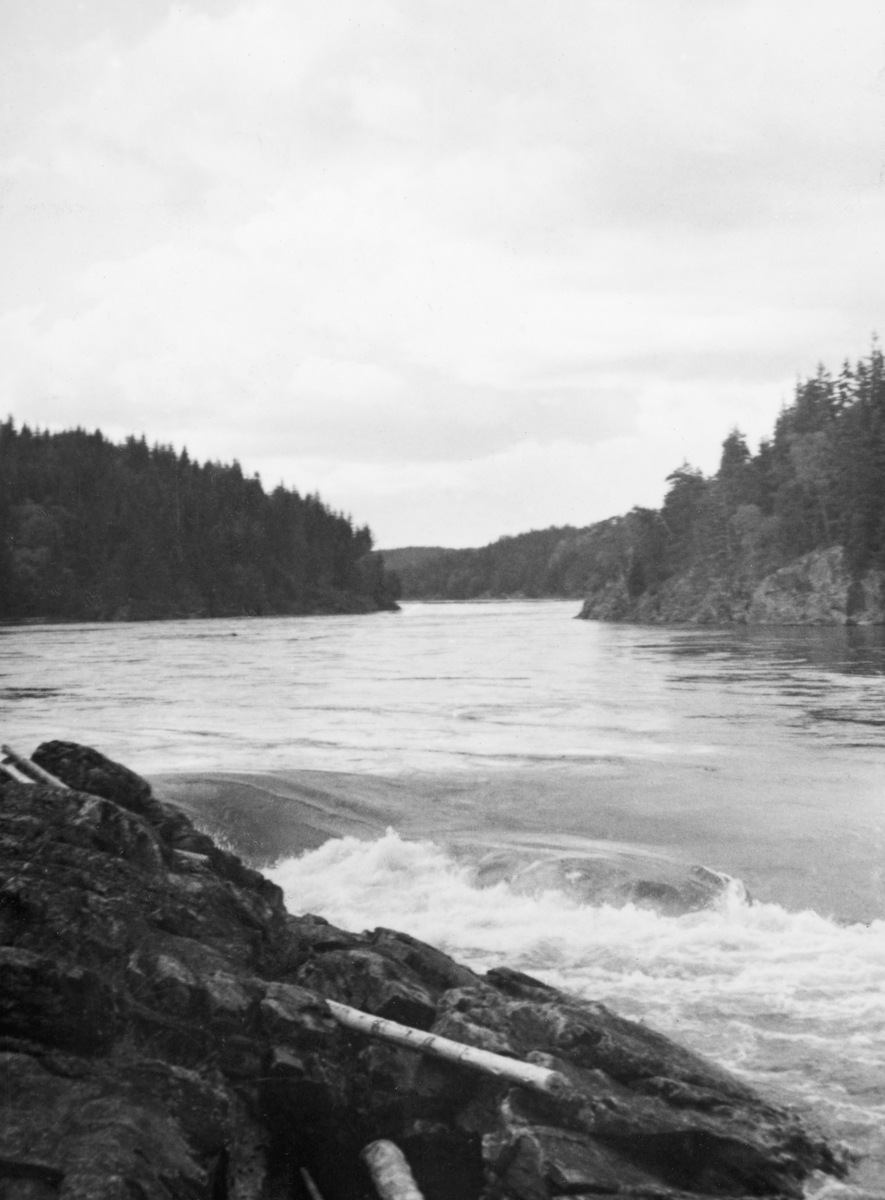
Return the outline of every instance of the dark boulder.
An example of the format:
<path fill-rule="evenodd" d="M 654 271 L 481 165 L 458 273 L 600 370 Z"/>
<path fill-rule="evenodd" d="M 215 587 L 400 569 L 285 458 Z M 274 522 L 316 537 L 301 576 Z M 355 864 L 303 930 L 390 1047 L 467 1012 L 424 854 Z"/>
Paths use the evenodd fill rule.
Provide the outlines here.
<path fill-rule="evenodd" d="M 354 935 L 316 917 L 287 914 L 279 889 L 195 828 L 182 813 L 156 800 L 143 780 L 86 747 L 46 743 L 35 758 L 73 790 L 10 782 L 0 785 L 0 1193 L 7 1200 L 279 1200 L 304 1198 L 301 1168 L 309 1170 L 327 1200 L 359 1200 L 372 1194 L 358 1152 L 367 1141 L 387 1136 L 401 1145 L 428 1200 L 547 1200 L 553 1196 L 798 1197 L 813 1171 L 843 1176 L 846 1163 L 823 1140 L 722 1070 L 649 1029 L 511 970 L 478 976 L 417 939 L 385 929 Z M 488 1050 L 554 1067 L 572 1082 L 569 1094 L 555 1100 L 345 1029 L 329 1013 L 326 997 Z"/>
<path fill-rule="evenodd" d="M 113 761 L 94 749 L 74 743 L 55 740 L 40 745 L 31 757 L 33 761 L 72 789 L 113 800 L 122 807 L 157 823 L 163 819 L 162 805 L 153 798 L 149 783 L 126 767 Z"/>

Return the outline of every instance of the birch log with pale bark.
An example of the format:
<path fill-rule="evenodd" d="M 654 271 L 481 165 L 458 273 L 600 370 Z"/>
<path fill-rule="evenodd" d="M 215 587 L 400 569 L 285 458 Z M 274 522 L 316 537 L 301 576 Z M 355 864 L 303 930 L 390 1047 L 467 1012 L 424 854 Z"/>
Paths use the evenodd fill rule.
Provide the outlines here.
<path fill-rule="evenodd" d="M 514 1059 L 375 1016 L 327 998 L 328 1009 L 340 1024 L 370 1036 L 457 1064 L 548 1095 L 563 1097 L 570 1093 L 571 1085 L 562 1073 L 548 1068 Z"/>
<path fill-rule="evenodd" d="M 368 1169 L 374 1185 L 382 1200 L 425 1200 L 419 1190 L 403 1153 L 393 1142 L 381 1139 L 368 1144 L 361 1152 L 361 1156 Z"/>
<path fill-rule="evenodd" d="M 0 748 L 6 757 L 5 761 L 10 763 L 32 781 L 45 784 L 58 789 L 69 790 L 67 785 L 34 762 L 20 755 L 8 745 L 4 744 Z"/>

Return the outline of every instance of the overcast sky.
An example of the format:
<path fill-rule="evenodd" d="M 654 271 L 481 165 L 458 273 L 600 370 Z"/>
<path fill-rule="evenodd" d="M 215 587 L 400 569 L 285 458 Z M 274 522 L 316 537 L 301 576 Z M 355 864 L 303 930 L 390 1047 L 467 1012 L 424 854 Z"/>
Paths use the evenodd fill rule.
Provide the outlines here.
<path fill-rule="evenodd" d="M 133 433 L 258 472 L 268 489 L 282 481 L 370 524 L 381 547 L 411 544 L 476 545 L 531 528 L 586 523 L 662 499 L 666 475 L 685 460 L 713 472 L 724 436 L 737 425 L 755 446 L 802 375 L 867 353 L 874 332 L 885 330 L 885 6 L 876 0 L 197 0 L 0 0 L 0 411 L 44 428 L 99 427 L 114 439 Z"/>

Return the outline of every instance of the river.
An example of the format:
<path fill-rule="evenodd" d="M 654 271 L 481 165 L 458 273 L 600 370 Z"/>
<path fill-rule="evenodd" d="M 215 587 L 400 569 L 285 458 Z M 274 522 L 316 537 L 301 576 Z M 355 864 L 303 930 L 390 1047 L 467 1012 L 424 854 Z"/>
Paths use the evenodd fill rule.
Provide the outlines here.
<path fill-rule="evenodd" d="M 0 629 L 0 709 L 3 738 L 25 753 L 50 736 L 89 743 L 151 778 L 158 793 L 186 805 L 207 828 L 275 876 L 294 911 L 315 911 L 350 929 L 392 925 L 435 943 L 476 968 L 505 962 L 640 1018 L 736 1071 L 774 1099 L 799 1106 L 830 1136 L 845 1139 L 863 1156 L 848 1184 L 825 1184 L 820 1196 L 885 1199 L 885 631 L 876 629 L 642 627 L 576 621 L 573 602 L 405 604 L 402 613 L 371 616 L 20 627 Z"/>

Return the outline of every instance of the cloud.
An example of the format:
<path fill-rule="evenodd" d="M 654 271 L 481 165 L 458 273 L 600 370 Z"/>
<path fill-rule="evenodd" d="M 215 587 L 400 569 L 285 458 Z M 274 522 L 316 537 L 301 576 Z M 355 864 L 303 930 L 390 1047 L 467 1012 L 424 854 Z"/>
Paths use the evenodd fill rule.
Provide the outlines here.
<path fill-rule="evenodd" d="M 685 456 L 712 470 L 721 440 L 735 423 L 757 438 L 769 428 L 797 373 L 862 352 L 878 319 L 882 268 L 883 20 L 873 0 L 843 10 L 827 0 L 740 0 L 714 5 L 696 0 L 509 2 L 338 0 L 322 6 L 266 0 L 180 6 L 153 0 L 128 12 L 91 0 L 84 26 L 16 25 L 1 52 L 20 91 L 0 149 L 6 220 L 0 233 L 0 405 L 20 418 L 54 425 L 85 424 L 187 446 L 194 456 L 240 457 L 267 476 L 267 463 L 299 487 L 317 479 L 331 502 L 380 521 L 383 541 L 420 540 L 420 521 L 454 544 L 546 522 L 587 521 L 660 497 L 666 474 Z"/>
<path fill-rule="evenodd" d="M 622 512 L 654 495 L 635 495 L 635 472 L 648 467 L 653 457 L 639 439 L 619 438 L 591 447 L 564 441 L 522 441 L 494 454 L 428 464 L 307 459 L 264 460 L 261 473 L 267 487 L 293 470 L 304 490 L 336 496 L 338 509 L 360 515 L 357 520 L 369 522 L 381 548 L 396 545 L 480 545 L 506 535 L 555 524 L 583 526 L 588 507 L 614 505 Z M 452 535 L 461 528 L 467 536 Z"/>

